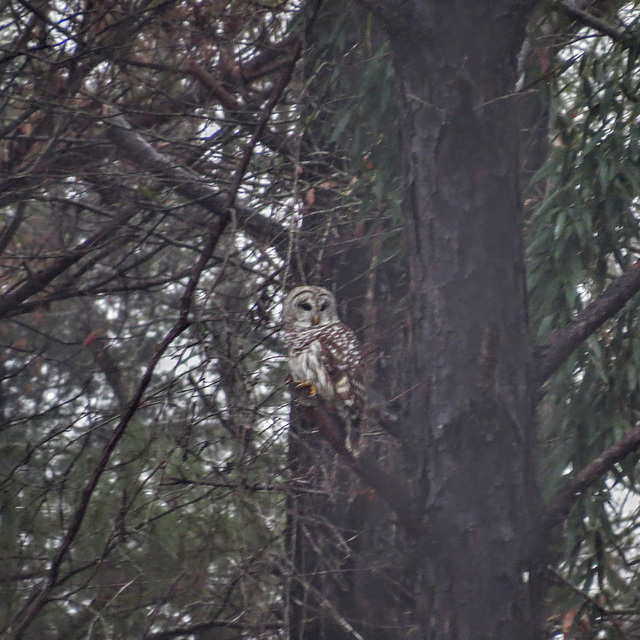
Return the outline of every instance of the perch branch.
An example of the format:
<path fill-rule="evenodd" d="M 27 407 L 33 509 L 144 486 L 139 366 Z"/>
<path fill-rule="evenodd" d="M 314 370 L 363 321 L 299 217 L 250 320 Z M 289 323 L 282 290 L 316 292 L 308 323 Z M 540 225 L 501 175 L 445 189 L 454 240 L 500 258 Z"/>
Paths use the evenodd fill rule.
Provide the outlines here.
<path fill-rule="evenodd" d="M 356 474 L 362 478 L 395 512 L 400 522 L 410 534 L 424 535 L 419 513 L 415 506 L 416 502 L 412 498 L 413 493 L 409 487 L 394 477 L 386 473 L 373 458 L 363 453 L 356 457 L 346 448 L 342 430 L 333 417 L 319 402 L 304 408 L 310 422 L 316 426 L 321 434 L 336 452 Z"/>

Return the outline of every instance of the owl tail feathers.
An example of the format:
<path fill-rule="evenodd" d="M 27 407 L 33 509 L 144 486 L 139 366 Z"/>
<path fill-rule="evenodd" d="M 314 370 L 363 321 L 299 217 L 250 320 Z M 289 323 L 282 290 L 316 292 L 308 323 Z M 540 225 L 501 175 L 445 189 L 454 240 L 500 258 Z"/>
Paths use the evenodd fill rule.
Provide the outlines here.
<path fill-rule="evenodd" d="M 345 446 L 350 453 L 355 456 L 360 452 L 360 438 L 359 419 L 355 419 L 350 415 L 344 420 L 345 442 Z"/>
<path fill-rule="evenodd" d="M 353 430 L 349 429 L 345 439 L 345 444 L 346 448 L 352 455 L 357 456 L 360 451 L 360 441 L 359 434 L 354 433 Z"/>

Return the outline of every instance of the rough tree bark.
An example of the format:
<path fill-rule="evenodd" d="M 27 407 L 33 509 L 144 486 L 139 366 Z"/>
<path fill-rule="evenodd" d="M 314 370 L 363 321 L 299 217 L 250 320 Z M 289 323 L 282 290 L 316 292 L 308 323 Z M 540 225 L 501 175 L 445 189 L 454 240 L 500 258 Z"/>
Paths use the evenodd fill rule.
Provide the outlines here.
<path fill-rule="evenodd" d="M 531 589 L 531 568 L 526 547 L 539 502 L 533 472 L 533 410 L 523 248 L 522 209 L 519 188 L 518 124 L 514 94 L 517 72 L 517 56 L 524 40 L 527 15 L 535 3 L 530 0 L 505 0 L 494 3 L 380 0 L 366 3 L 385 23 L 403 95 L 404 206 L 410 258 L 412 337 L 408 355 L 413 381 L 423 383 L 411 393 L 407 420 L 411 439 L 416 443 L 416 479 L 425 521 L 433 533 L 429 540 L 416 540 L 416 583 L 418 638 L 498 639 L 535 638 L 539 627 L 540 593 Z"/>

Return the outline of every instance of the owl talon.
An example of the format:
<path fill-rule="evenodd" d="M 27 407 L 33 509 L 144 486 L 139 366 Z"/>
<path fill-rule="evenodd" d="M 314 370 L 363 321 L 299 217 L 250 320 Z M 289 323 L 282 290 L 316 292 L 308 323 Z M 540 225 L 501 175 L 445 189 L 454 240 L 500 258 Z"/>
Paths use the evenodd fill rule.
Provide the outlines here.
<path fill-rule="evenodd" d="M 314 384 L 310 382 L 305 381 L 301 381 L 296 384 L 296 388 L 303 388 L 307 387 L 309 390 L 309 396 L 314 396 L 317 394 L 317 390 Z"/>

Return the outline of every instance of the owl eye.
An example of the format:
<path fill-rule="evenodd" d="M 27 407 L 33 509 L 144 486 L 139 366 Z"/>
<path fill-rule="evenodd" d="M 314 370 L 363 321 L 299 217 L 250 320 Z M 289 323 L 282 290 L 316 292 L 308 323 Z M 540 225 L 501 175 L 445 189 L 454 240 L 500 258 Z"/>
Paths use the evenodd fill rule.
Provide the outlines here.
<path fill-rule="evenodd" d="M 301 302 L 300 304 L 299 302 L 299 307 L 306 311 L 310 311 L 312 308 L 311 304 L 306 302 Z"/>
<path fill-rule="evenodd" d="M 327 303 L 322 303 L 320 307 L 320 311 L 325 311 L 327 307 Z"/>

